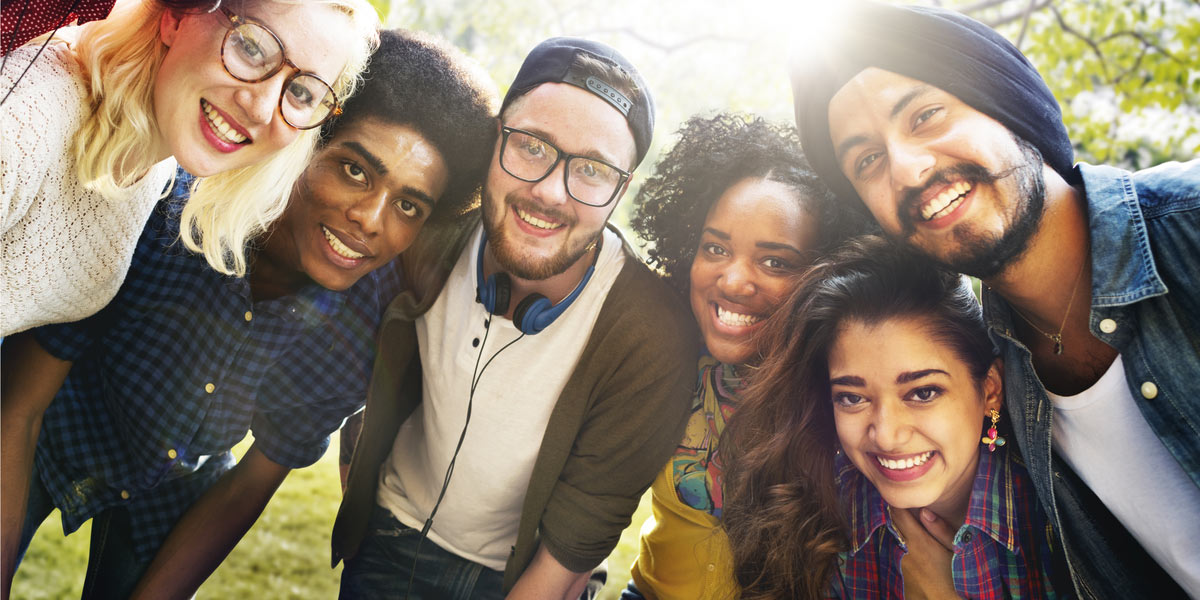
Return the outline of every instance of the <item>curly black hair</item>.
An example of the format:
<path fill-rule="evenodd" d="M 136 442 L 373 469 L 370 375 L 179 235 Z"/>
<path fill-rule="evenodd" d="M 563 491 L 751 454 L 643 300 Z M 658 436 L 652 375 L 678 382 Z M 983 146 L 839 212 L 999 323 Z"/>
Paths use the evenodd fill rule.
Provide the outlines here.
<path fill-rule="evenodd" d="M 380 31 L 380 45 L 372 55 L 359 90 L 344 103 L 343 114 L 322 126 L 322 143 L 328 143 L 341 128 L 365 118 L 374 117 L 393 124 L 410 126 L 437 148 L 446 164 L 449 177 L 447 188 L 430 216 L 430 222 L 446 220 L 460 214 L 476 200 L 492 154 L 498 129 L 496 124 L 499 96 L 495 83 L 480 65 L 445 41 L 426 33 L 397 29 Z"/>
<path fill-rule="evenodd" d="M 772 123 L 753 115 L 722 113 L 712 117 L 693 116 L 677 131 L 678 141 L 655 166 L 655 174 L 644 183 L 634 201 L 635 213 L 631 220 L 632 227 L 647 245 L 648 263 L 660 271 L 671 286 L 686 297 L 690 282 L 689 273 L 709 210 L 726 190 L 744 178 L 763 178 L 786 185 L 797 191 L 807 212 L 819 219 L 817 251 L 824 249 L 846 236 L 844 219 L 834 196 L 819 180 L 802 152 L 797 132 L 792 126 Z"/>

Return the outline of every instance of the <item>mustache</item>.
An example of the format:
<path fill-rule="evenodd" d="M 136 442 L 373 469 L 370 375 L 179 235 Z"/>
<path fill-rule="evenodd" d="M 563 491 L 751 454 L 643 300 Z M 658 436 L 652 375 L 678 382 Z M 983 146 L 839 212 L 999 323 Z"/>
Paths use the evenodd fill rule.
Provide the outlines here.
<path fill-rule="evenodd" d="M 902 191 L 900 201 L 897 208 L 897 216 L 902 229 L 901 236 L 906 238 L 915 233 L 918 210 L 923 195 L 933 186 L 947 185 L 954 181 L 964 180 L 972 186 L 991 184 L 1010 176 L 1020 168 L 1020 163 L 999 171 L 990 171 L 980 165 L 972 163 L 961 163 L 935 172 L 921 187 L 909 187 Z"/>
<path fill-rule="evenodd" d="M 554 207 L 545 206 L 533 201 L 511 195 L 506 198 L 507 204 L 526 212 L 530 212 L 547 216 L 554 220 L 564 223 L 565 225 L 572 226 L 576 224 L 576 219 L 574 215 Z"/>

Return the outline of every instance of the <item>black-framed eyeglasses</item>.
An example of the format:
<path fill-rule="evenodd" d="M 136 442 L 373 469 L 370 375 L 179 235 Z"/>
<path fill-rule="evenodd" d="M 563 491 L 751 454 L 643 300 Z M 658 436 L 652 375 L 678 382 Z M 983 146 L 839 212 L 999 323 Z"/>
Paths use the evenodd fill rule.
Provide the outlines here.
<path fill-rule="evenodd" d="M 282 41 L 272 31 L 262 24 L 235 14 L 221 6 L 218 10 L 228 19 L 229 27 L 222 42 L 221 59 L 225 70 L 234 78 L 247 83 L 255 83 L 264 81 L 275 75 L 286 64 L 296 71 L 285 81 L 279 102 L 280 113 L 288 124 L 297 129 L 304 130 L 318 127 L 332 116 L 342 113 L 340 103 L 332 87 L 316 74 L 304 71 L 286 57 Z"/>
<path fill-rule="evenodd" d="M 631 173 L 598 159 L 566 153 L 536 134 L 502 125 L 502 141 L 500 157 L 500 164 L 504 171 L 515 178 L 528 182 L 538 182 L 546 178 L 561 162 L 565 162 L 564 183 L 566 191 L 572 199 L 589 206 L 602 207 L 612 202 Z"/>

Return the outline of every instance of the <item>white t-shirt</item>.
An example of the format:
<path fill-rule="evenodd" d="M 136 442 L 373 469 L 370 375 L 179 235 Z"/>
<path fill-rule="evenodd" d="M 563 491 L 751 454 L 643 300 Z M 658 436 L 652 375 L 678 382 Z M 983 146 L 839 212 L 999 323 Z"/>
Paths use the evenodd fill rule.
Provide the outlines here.
<path fill-rule="evenodd" d="M 482 227 L 472 243 L 463 251 L 435 304 L 416 323 L 423 373 L 423 400 L 399 431 L 392 452 L 381 468 L 377 503 L 391 511 L 403 524 L 420 530 L 433 507 L 464 425 L 472 375 L 477 361 L 482 374 L 474 394 L 470 423 L 445 496 L 434 519 L 429 538 L 448 551 L 496 570 L 503 570 L 517 537 L 522 505 L 549 417 L 587 342 L 602 305 L 625 260 L 621 239 L 607 228 L 594 273 L 576 300 L 546 329 L 502 349 L 521 335 L 510 320 L 497 316 L 486 329 L 489 314 L 476 299 L 476 265 Z"/>
<path fill-rule="evenodd" d="M 119 198 L 106 198 L 81 184 L 70 148 L 75 134 L 88 113 L 87 92 L 73 53 L 63 44 L 51 44 L 45 48 L 0 110 L 0 250 L 4 274 L 0 275 L 0 337 L 44 324 L 80 320 L 100 310 L 116 295 L 129 269 L 134 249 L 149 215 L 175 171 L 176 163 L 171 157 L 153 166 L 139 181 L 124 189 Z M 0 78 L 0 93 L 7 93 L 16 78 L 33 59 L 37 46 L 14 49 Z"/>
<path fill-rule="evenodd" d="M 1200 491 L 1153 432 L 1138 408 L 1127 384 L 1122 360 L 1119 355 L 1103 376 L 1090 388 L 1075 396 L 1065 397 L 1047 393 L 1054 405 L 1053 438 L 1054 448 L 1159 565 L 1192 597 L 1200 598 L 1200 510 Z"/>

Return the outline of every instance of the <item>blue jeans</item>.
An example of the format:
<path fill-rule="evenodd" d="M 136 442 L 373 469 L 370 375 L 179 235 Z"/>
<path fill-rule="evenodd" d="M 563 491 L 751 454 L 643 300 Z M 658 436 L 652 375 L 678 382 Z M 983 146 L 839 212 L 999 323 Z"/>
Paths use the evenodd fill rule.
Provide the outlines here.
<path fill-rule="evenodd" d="M 130 518 L 127 508 L 118 507 L 104 511 L 92 519 L 92 525 L 88 564 L 81 599 L 128 598 L 152 559 L 138 560 L 133 551 Z M 56 507 L 41 482 L 35 467 L 32 474 L 27 508 L 17 555 L 18 568 L 35 533 L 42 523 Z"/>
<path fill-rule="evenodd" d="M 628 583 L 626 589 L 622 591 L 619 600 L 645 600 L 645 598 L 636 586 L 635 582 L 631 580 Z"/>
<path fill-rule="evenodd" d="M 448 552 L 429 540 L 421 541 L 420 531 L 404 525 L 386 509 L 376 505 L 368 522 L 368 531 L 354 557 L 346 560 L 341 579 L 340 598 L 349 600 L 366 599 L 420 599 L 439 600 L 502 599 L 503 573 Z M 419 558 L 414 562 L 419 544 Z"/>

